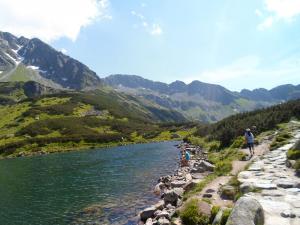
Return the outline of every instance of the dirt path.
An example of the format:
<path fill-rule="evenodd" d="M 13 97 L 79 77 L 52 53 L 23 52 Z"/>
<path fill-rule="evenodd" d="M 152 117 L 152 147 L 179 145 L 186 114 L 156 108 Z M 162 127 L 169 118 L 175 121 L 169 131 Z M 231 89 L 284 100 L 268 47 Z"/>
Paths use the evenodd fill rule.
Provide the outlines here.
<path fill-rule="evenodd" d="M 246 161 L 233 161 L 232 166 L 233 167 L 231 172 L 230 175 L 226 176 L 222 176 L 218 177 L 206 186 L 198 196 L 202 198 L 203 197 L 208 194 L 212 195 L 210 199 L 213 205 L 224 206 L 232 206 L 234 201 L 230 200 L 222 199 L 219 194 L 218 191 L 221 186 L 227 184 L 232 177 L 236 175 L 240 172 L 243 171 L 248 164 L 258 157 L 262 156 L 264 154 L 269 151 L 269 147 L 270 141 L 264 140 L 263 143 L 255 147 L 255 152 L 254 156 L 250 159 Z M 249 154 L 249 150 L 247 149 L 241 149 L 242 152 Z"/>

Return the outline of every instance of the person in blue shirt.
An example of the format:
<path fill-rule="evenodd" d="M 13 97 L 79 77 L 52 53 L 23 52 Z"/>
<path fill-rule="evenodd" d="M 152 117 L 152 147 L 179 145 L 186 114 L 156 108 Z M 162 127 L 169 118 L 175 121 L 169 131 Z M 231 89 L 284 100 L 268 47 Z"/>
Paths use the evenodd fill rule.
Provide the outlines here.
<path fill-rule="evenodd" d="M 188 163 L 190 159 L 190 153 L 187 151 L 185 151 L 185 158 Z"/>
<path fill-rule="evenodd" d="M 251 158 L 254 154 L 254 136 L 249 128 L 247 128 L 245 134 L 245 141 L 248 147 L 250 152 L 250 153 Z"/>

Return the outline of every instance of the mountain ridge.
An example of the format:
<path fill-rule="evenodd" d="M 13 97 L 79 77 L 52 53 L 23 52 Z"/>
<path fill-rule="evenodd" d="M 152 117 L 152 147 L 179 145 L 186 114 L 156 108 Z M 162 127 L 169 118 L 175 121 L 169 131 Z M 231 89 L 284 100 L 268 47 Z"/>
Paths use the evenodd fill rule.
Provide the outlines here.
<path fill-rule="evenodd" d="M 59 88 L 65 88 L 77 90 L 81 90 L 87 88 L 97 87 L 102 85 L 101 79 L 99 77 L 95 72 L 91 70 L 85 65 L 77 60 L 58 51 L 49 45 L 37 38 L 28 39 L 23 36 L 19 38 L 7 32 L 0 32 L 0 81 L 19 81 L 34 80 L 52 87 Z"/>
<path fill-rule="evenodd" d="M 183 114 L 188 118 L 192 120 L 199 120 L 207 122 L 214 122 L 233 114 L 240 112 L 248 111 L 280 103 L 288 100 L 300 98 L 300 85 L 282 85 L 269 90 L 261 88 L 252 90 L 244 89 L 239 92 L 231 91 L 220 85 L 206 83 L 196 80 L 188 84 L 178 80 L 168 84 L 162 82 L 152 81 L 136 75 L 116 74 L 103 78 L 103 82 L 118 91 L 132 94 L 154 102 L 159 105 L 172 109 L 175 109 Z"/>

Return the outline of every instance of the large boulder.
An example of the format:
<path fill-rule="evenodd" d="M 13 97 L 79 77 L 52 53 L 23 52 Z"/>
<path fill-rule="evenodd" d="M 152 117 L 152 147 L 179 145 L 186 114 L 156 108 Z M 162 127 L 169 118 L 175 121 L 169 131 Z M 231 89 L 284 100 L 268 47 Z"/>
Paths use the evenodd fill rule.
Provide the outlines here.
<path fill-rule="evenodd" d="M 236 189 L 233 186 L 229 185 L 225 185 L 220 188 L 221 193 L 221 197 L 224 199 L 230 200 L 234 200 L 235 196 L 237 193 Z"/>
<path fill-rule="evenodd" d="M 140 219 L 143 221 L 148 221 L 146 220 L 154 216 L 154 214 L 156 210 L 156 208 L 154 207 L 150 207 L 145 209 L 140 213 Z"/>
<path fill-rule="evenodd" d="M 154 192 L 156 195 L 160 195 L 163 188 L 164 189 L 165 188 L 165 184 L 161 182 L 157 184 L 154 189 Z"/>
<path fill-rule="evenodd" d="M 189 191 L 193 189 L 196 185 L 202 181 L 201 179 L 192 179 L 192 180 L 186 183 L 183 187 L 184 191 Z"/>
<path fill-rule="evenodd" d="M 201 162 L 196 163 L 195 162 L 191 171 L 193 173 L 201 173 L 209 171 L 209 172 L 213 172 L 215 167 L 215 166 L 208 162 L 204 160 L 199 161 Z"/>
<path fill-rule="evenodd" d="M 186 181 L 180 180 L 176 180 L 171 182 L 171 187 L 174 188 L 183 187 L 186 183 Z"/>
<path fill-rule="evenodd" d="M 181 188 L 173 188 L 175 189 L 167 190 L 164 194 L 164 199 L 165 205 L 172 204 L 170 205 L 177 206 L 177 201 L 182 197 L 184 190 Z"/>
<path fill-rule="evenodd" d="M 262 207 L 258 201 L 251 197 L 241 197 L 236 203 L 231 214 L 228 219 L 226 225 L 263 225 L 264 223 L 264 212 Z"/>

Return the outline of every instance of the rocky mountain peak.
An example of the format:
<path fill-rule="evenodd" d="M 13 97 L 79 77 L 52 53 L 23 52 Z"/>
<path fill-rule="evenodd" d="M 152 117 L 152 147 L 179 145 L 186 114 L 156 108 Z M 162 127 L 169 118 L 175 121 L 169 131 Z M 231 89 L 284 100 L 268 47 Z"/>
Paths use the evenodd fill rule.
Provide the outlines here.
<path fill-rule="evenodd" d="M 97 74 L 88 68 L 87 66 L 55 49 L 37 38 L 28 39 L 23 36 L 19 38 L 7 32 L 0 32 L 0 74 L 4 74 L 0 77 L 0 81 L 10 81 L 10 77 L 15 76 L 18 65 L 21 67 L 22 73 L 17 70 L 17 77 L 22 80 L 43 80 L 44 84 L 48 82 L 50 86 L 54 83 L 60 87 L 79 90 L 87 88 L 92 88 L 101 85 L 101 81 Z"/>

